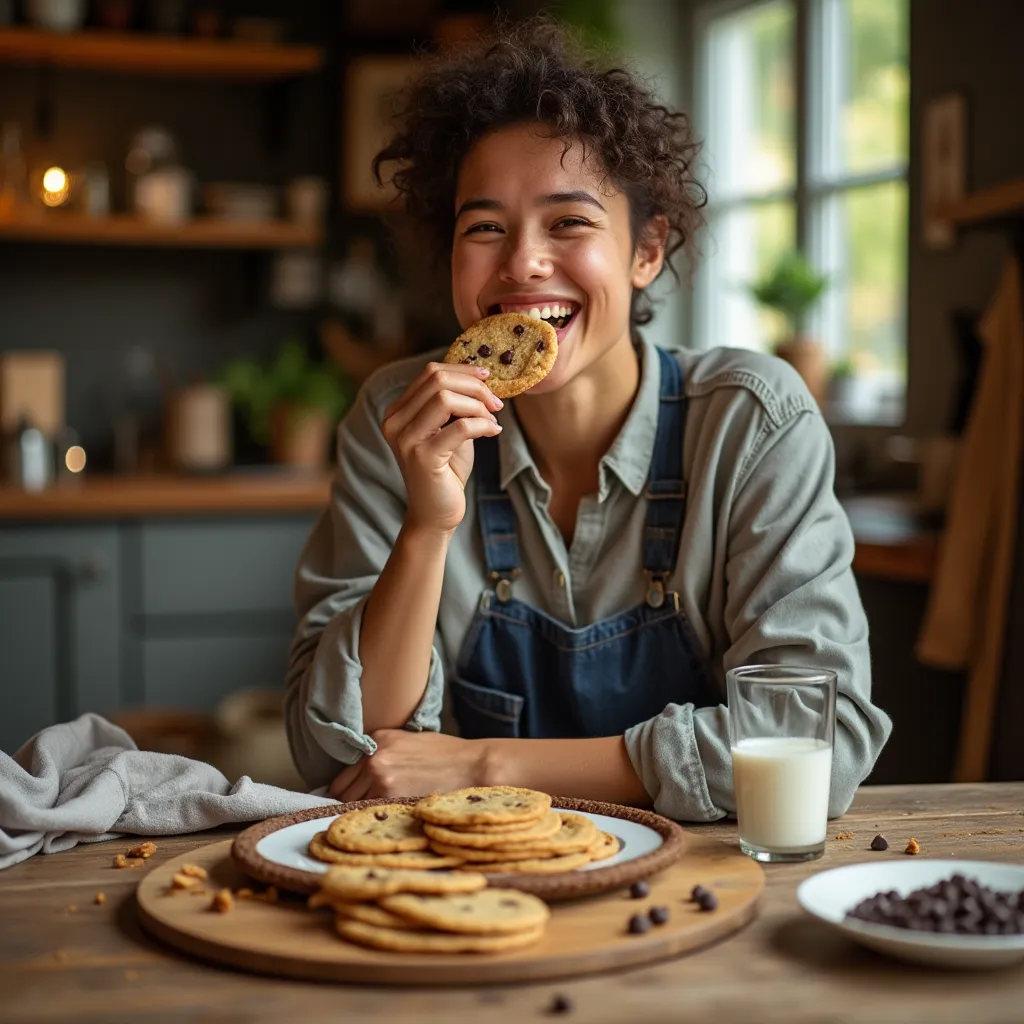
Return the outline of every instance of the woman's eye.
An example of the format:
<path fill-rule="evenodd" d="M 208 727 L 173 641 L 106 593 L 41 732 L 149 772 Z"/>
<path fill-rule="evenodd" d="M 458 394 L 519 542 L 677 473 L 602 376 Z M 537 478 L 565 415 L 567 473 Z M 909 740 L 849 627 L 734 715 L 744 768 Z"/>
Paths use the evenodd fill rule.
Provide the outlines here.
<path fill-rule="evenodd" d="M 501 228 L 497 225 L 492 223 L 481 223 L 472 225 L 465 230 L 464 234 L 469 235 L 467 234 L 486 232 L 500 232 Z"/>
<path fill-rule="evenodd" d="M 575 216 L 562 218 L 553 225 L 557 228 L 562 227 L 570 227 L 589 226 L 589 221 L 584 218 Z"/>

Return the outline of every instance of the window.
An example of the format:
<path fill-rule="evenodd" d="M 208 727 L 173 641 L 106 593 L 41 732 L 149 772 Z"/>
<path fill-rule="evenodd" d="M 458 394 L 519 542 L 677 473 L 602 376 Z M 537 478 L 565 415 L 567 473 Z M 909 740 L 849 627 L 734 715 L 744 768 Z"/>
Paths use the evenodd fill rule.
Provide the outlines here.
<path fill-rule="evenodd" d="M 698 347 L 724 345 L 768 350 L 783 335 L 784 323 L 751 300 L 745 286 L 767 273 L 781 254 L 798 247 L 829 278 L 829 286 L 809 320 L 808 332 L 823 345 L 833 366 L 846 365 L 857 383 L 860 399 L 844 408 L 846 418 L 892 423 L 901 420 L 906 376 L 905 304 L 907 251 L 908 49 L 908 0 L 765 0 L 759 3 L 734 1 L 700 7 L 697 26 L 697 126 L 704 134 L 709 197 L 707 238 L 695 296 L 694 335 Z"/>

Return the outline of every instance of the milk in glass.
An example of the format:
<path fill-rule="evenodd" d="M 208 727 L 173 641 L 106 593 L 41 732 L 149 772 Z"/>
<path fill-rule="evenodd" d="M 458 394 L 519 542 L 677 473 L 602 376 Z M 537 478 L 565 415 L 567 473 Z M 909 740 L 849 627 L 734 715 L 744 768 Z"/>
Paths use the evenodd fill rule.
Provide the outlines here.
<path fill-rule="evenodd" d="M 740 840 L 749 846 L 769 851 L 798 853 L 825 844 L 833 749 L 830 744 L 818 739 L 793 737 L 743 738 L 731 749 Z"/>

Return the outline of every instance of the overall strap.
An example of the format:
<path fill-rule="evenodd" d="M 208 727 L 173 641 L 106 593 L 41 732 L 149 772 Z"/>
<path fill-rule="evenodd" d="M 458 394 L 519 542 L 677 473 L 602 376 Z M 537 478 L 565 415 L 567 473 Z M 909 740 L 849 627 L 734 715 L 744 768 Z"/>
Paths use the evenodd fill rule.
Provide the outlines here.
<path fill-rule="evenodd" d="M 651 582 L 646 600 L 653 607 L 659 607 L 664 601 L 664 582 L 676 565 L 685 511 L 685 483 L 683 477 L 683 444 L 687 404 L 683 386 L 682 370 L 675 356 L 659 348 L 658 353 L 661 379 L 657 430 L 646 494 L 648 501 L 643 547 L 643 566 Z"/>
<path fill-rule="evenodd" d="M 520 565 L 515 514 L 510 498 L 500 487 L 500 451 L 497 437 L 483 437 L 474 441 L 474 476 L 476 483 L 476 499 L 484 548 L 486 568 L 491 579 L 496 582 L 496 594 L 504 602 L 511 597 L 510 579 L 517 577 Z"/>

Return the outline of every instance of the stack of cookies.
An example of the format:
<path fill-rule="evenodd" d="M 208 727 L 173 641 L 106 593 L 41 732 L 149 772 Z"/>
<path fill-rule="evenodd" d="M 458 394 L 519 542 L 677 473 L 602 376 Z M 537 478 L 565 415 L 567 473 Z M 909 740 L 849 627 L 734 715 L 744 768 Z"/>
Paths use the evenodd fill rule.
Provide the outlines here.
<path fill-rule="evenodd" d="M 422 821 L 413 814 L 414 808 L 403 804 L 385 804 L 350 811 L 336 818 L 326 831 L 318 832 L 309 843 L 308 852 L 319 861 L 350 867 L 373 867 L 393 869 L 434 870 L 461 866 L 465 858 L 440 855 L 429 849 L 429 840 L 424 831 Z"/>
<path fill-rule="evenodd" d="M 309 900 L 310 907 L 329 906 L 335 912 L 335 926 L 341 937 L 361 945 L 396 952 L 419 953 L 496 953 L 518 949 L 540 940 L 551 912 L 544 902 L 534 896 L 514 890 L 487 888 L 487 878 L 483 874 L 361 867 L 331 867 L 317 893 Z"/>
<path fill-rule="evenodd" d="M 412 808 L 413 814 L 420 819 L 431 850 L 438 856 L 462 859 L 461 870 L 489 873 L 552 874 L 579 868 L 591 862 L 613 856 L 620 847 L 615 836 L 599 831 L 589 817 L 565 811 L 552 810 L 550 795 L 537 791 L 513 787 L 476 787 L 425 797 Z"/>

